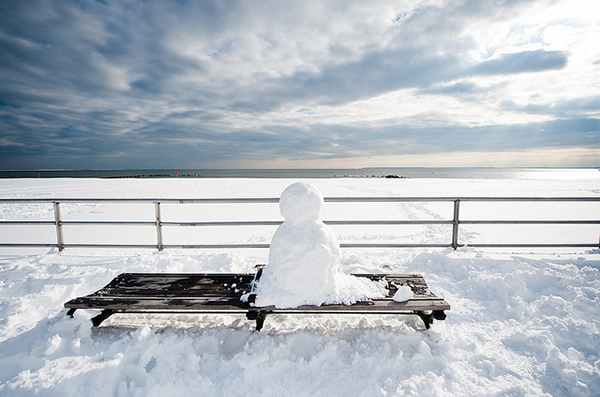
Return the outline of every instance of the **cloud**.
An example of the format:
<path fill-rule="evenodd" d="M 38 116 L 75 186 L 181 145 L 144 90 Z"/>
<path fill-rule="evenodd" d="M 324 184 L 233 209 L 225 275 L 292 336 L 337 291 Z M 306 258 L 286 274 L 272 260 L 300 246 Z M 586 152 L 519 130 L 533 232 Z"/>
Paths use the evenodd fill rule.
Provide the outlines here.
<path fill-rule="evenodd" d="M 267 93 L 288 100 L 316 100 L 329 104 L 340 104 L 354 101 L 409 87 L 427 87 L 437 82 L 451 79 L 456 76 L 460 59 L 453 56 L 443 56 L 424 54 L 413 49 L 404 49 L 391 52 L 383 52 L 367 54 L 357 61 L 336 65 L 327 66 L 315 73 L 298 73 L 286 79 L 280 80 L 279 87 L 275 90 Z"/>
<path fill-rule="evenodd" d="M 575 85 L 582 69 L 573 65 L 582 55 L 547 43 L 513 39 L 520 30 L 543 31 L 544 26 L 527 26 L 527 13 L 538 1 L 456 1 L 440 5 L 438 1 L 407 2 L 387 1 L 299 2 L 292 4 L 273 1 L 244 1 L 82 2 L 25 0 L 0 4 L 0 168 L 27 168 L 180 167 L 208 167 L 247 164 L 267 158 L 315 161 L 378 155 L 457 152 L 573 145 L 596 146 L 599 97 Z M 500 37 L 492 43 L 482 43 L 482 37 Z M 584 71 L 591 77 L 596 67 L 592 64 Z M 549 83 L 548 72 L 554 73 L 554 85 Z M 594 86 L 593 76 L 586 85 Z"/>
<path fill-rule="evenodd" d="M 554 51 L 536 50 L 534 51 L 526 51 L 510 54 L 505 54 L 496 59 L 488 60 L 480 63 L 472 68 L 470 72 L 475 75 L 492 75 L 537 72 L 563 69 L 567 64 L 567 54 L 561 51 Z"/>
<path fill-rule="evenodd" d="M 507 100 L 501 103 L 502 109 L 509 111 L 514 111 L 535 114 L 551 115 L 562 119 L 600 116 L 600 95 L 596 96 L 582 97 L 568 100 L 564 100 L 551 103 L 531 104 L 531 103 L 520 105 L 513 101 Z"/>
<path fill-rule="evenodd" d="M 307 161 L 318 164 L 325 160 L 336 159 L 341 160 L 371 156 L 390 156 L 419 154 L 435 154 L 443 157 L 446 152 L 488 152 L 534 149 L 538 147 L 600 147 L 600 121 L 596 119 L 572 119 L 510 126 L 502 125 L 468 128 L 459 125 L 434 128 L 419 128 L 397 125 L 380 128 L 364 128 L 345 126 L 312 125 L 304 127 L 262 126 L 258 129 L 236 130 L 226 133 L 209 129 L 203 130 L 194 125 L 176 127 L 169 123 L 170 133 L 166 134 L 161 123 L 139 129 L 133 134 L 118 136 L 98 134 L 94 135 L 80 135 L 72 131 L 67 138 L 37 142 L 29 139 L 23 147 L 0 146 L 0 151 L 4 164 L 26 164 L 23 168 L 40 168 L 50 160 L 58 168 L 70 168 L 83 161 L 88 168 L 107 168 L 106 162 L 109 155 L 117 151 L 128 155 L 112 159 L 108 168 L 131 168 L 148 158 L 153 158 L 153 168 L 169 168 L 175 158 L 180 166 L 199 167 L 234 167 L 238 165 L 286 158 Z M 22 163 L 23 157 L 28 158 L 28 163 Z"/>
<path fill-rule="evenodd" d="M 466 81 L 460 81 L 458 82 L 453 82 L 449 84 L 439 83 L 441 84 L 436 84 L 430 87 L 419 90 L 420 94 L 444 95 L 458 97 L 472 96 L 486 93 L 492 91 L 493 87 L 482 87 L 474 83 Z"/>
<path fill-rule="evenodd" d="M 6 138 L 0 138 L 0 146 L 6 147 L 8 146 L 12 146 L 21 147 L 25 145 L 22 143 L 13 141 Z"/>
<path fill-rule="evenodd" d="M 458 55 L 430 53 L 420 48 L 408 48 L 368 53 L 356 61 L 326 66 L 317 72 L 299 72 L 288 78 L 278 80 L 276 89 L 268 90 L 262 94 L 267 97 L 275 97 L 285 101 L 304 100 L 314 100 L 331 105 L 346 103 L 406 88 L 420 88 L 423 93 L 449 94 L 461 94 L 487 91 L 469 82 L 450 83 L 457 79 L 482 75 L 507 75 L 521 73 L 530 73 L 561 69 L 567 65 L 567 55 L 559 51 L 535 50 L 503 55 L 496 59 L 481 62 L 473 65 Z M 270 110 L 276 105 L 273 101 L 263 102 L 264 110 Z"/>

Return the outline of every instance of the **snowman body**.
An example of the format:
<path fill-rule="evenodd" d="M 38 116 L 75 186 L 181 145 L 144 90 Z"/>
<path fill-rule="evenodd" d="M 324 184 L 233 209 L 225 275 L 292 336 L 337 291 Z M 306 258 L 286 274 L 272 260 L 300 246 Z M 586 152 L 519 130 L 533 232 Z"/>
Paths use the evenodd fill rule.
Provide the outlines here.
<path fill-rule="evenodd" d="M 382 288 L 366 280 L 359 280 L 355 277 L 340 272 L 340 248 L 335 234 L 320 218 L 324 200 L 320 192 L 311 184 L 299 182 L 289 186 L 282 193 L 279 204 L 281 213 L 285 220 L 276 231 L 271 242 L 269 254 L 269 263 L 264 269 L 256 288 L 255 306 L 274 306 L 278 308 L 287 308 L 305 305 L 315 305 L 341 303 L 349 304 L 382 294 Z"/>

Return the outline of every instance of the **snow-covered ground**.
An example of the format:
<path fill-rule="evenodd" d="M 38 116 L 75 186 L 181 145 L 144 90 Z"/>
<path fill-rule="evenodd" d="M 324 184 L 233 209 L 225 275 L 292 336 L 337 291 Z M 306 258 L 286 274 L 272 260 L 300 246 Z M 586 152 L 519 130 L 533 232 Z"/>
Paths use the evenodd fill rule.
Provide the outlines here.
<path fill-rule="evenodd" d="M 411 316 L 270 316 L 259 334 L 243 316 L 114 316 L 97 329 L 90 328 L 91 311 L 78 310 L 71 320 L 62 305 L 69 299 L 96 291 L 121 272 L 250 272 L 255 264 L 267 262 L 268 250 L 144 251 L 117 249 L 40 249 L 6 248 L 0 250 L 0 395 L 46 395 L 67 396 L 92 395 L 203 395 L 207 396 L 286 395 L 419 395 L 600 395 L 600 253 L 599 249 L 521 250 L 467 249 L 342 249 L 342 269 L 347 272 L 422 273 L 433 291 L 453 305 L 445 321 L 436 321 L 430 330 L 424 330 L 420 320 Z M 178 179 L 126 180 L 68 179 L 0 179 L 0 198 L 61 198 L 108 197 L 131 198 L 277 197 L 294 179 Z M 600 196 L 600 180 L 582 180 L 340 179 L 309 180 L 326 196 Z M 600 226 L 539 226 L 461 228 L 462 242 L 598 242 Z M 500 203 L 493 208 L 465 203 L 460 208 L 465 219 L 600 219 L 599 204 Z M 322 219 L 451 219 L 453 209 L 448 204 L 408 203 L 362 205 L 326 203 Z M 276 204 L 202 206 L 177 204 L 163 208 L 163 219 L 208 220 L 281 219 Z M 340 241 L 447 242 L 449 228 L 431 225 L 422 227 L 392 228 L 333 227 Z M 269 242 L 275 227 L 243 227 L 237 232 L 215 228 L 205 232 L 183 226 L 165 232 L 165 242 Z M 64 228 L 66 242 L 124 242 L 155 243 L 155 229 L 140 227 L 87 229 L 73 226 Z M 90 203 L 63 205 L 63 219 L 153 219 L 153 206 L 131 205 L 112 206 Z M 2 242 L 55 241 L 53 226 L 0 226 Z M 0 219 L 52 219 L 52 207 L 45 204 L 0 204 Z"/>

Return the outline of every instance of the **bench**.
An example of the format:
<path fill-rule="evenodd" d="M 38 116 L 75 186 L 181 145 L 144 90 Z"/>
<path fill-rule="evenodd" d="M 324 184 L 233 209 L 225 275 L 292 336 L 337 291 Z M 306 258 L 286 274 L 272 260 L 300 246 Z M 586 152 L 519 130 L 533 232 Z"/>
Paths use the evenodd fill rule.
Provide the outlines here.
<path fill-rule="evenodd" d="M 423 277 L 417 274 L 354 274 L 376 281 L 384 279 L 390 292 L 386 298 L 359 302 L 352 305 L 342 305 L 300 306 L 295 308 L 253 307 L 254 298 L 253 287 L 263 271 L 259 269 L 257 273 L 124 273 L 119 275 L 103 288 L 89 295 L 70 300 L 63 305 L 70 310 L 66 314 L 72 317 L 76 309 L 101 309 L 101 313 L 92 318 L 92 324 L 96 327 L 114 313 L 127 313 L 204 314 L 208 313 L 221 314 L 241 313 L 246 315 L 247 319 L 256 321 L 256 330 L 260 331 L 268 314 L 414 314 L 423 320 L 425 327 L 429 329 L 434 320 L 444 320 L 446 316 L 444 311 L 450 309 L 450 305 L 442 299 L 431 293 Z M 406 302 L 395 302 L 393 297 L 398 288 L 406 284 L 412 289 L 414 296 Z M 242 295 L 247 295 L 247 302 L 241 300 Z"/>

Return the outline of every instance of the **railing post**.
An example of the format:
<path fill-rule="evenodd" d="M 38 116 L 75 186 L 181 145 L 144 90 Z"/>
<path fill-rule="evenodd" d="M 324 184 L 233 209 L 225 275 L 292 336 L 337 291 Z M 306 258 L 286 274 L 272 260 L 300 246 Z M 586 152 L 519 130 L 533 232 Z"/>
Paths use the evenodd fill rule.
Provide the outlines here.
<path fill-rule="evenodd" d="M 157 249 L 162 252 L 163 248 L 161 221 L 160 202 L 156 201 L 155 204 L 156 223 L 157 239 Z"/>
<path fill-rule="evenodd" d="M 454 200 L 454 216 L 453 221 L 452 242 L 452 247 L 453 247 L 455 251 L 458 247 L 458 243 L 459 223 L 459 213 L 460 201 L 461 200 L 458 199 Z"/>
<path fill-rule="evenodd" d="M 53 203 L 55 222 L 55 223 L 57 238 L 57 246 L 60 252 L 64 250 L 64 239 L 63 235 L 61 218 L 60 213 L 60 209 L 59 202 L 55 201 Z"/>

